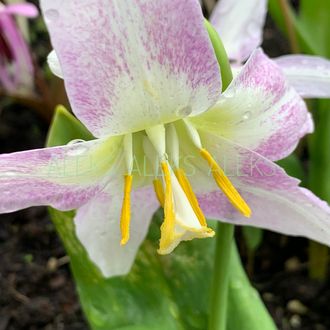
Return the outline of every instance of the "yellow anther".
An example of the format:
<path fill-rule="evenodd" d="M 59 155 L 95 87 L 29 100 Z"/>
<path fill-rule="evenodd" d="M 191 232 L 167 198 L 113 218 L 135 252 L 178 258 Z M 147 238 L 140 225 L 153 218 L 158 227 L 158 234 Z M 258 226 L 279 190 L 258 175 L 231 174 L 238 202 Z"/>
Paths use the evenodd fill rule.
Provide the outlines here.
<path fill-rule="evenodd" d="M 175 218 L 173 198 L 171 179 L 171 175 L 169 167 L 167 162 L 163 161 L 161 164 L 163 175 L 164 173 L 165 187 L 164 212 L 164 221 L 161 227 L 161 231 L 160 246 L 159 251 L 166 250 L 169 245 L 173 242 L 174 234 L 175 222 Z"/>
<path fill-rule="evenodd" d="M 238 209 L 244 216 L 249 217 L 251 216 L 251 210 L 250 208 L 238 192 L 221 168 L 206 149 L 201 149 L 200 151 L 202 156 L 208 163 L 212 171 L 213 176 L 216 182 L 219 187 L 227 197 L 234 207 Z"/>
<path fill-rule="evenodd" d="M 207 223 L 204 215 L 199 205 L 197 198 L 185 173 L 183 169 L 178 168 L 175 170 L 175 174 L 178 180 L 190 203 L 190 204 L 194 211 L 201 225 L 207 227 Z"/>
<path fill-rule="evenodd" d="M 123 202 L 122 207 L 120 224 L 122 240 L 121 238 L 121 245 L 126 245 L 129 240 L 130 236 L 130 230 L 131 208 L 131 202 L 130 193 L 131 195 L 133 176 L 131 175 L 125 175 L 124 194 Z"/>
<path fill-rule="evenodd" d="M 165 200 L 164 194 L 163 187 L 162 183 L 160 179 L 156 179 L 153 181 L 154 189 L 155 193 L 158 200 L 161 206 L 164 208 L 164 198 Z"/>

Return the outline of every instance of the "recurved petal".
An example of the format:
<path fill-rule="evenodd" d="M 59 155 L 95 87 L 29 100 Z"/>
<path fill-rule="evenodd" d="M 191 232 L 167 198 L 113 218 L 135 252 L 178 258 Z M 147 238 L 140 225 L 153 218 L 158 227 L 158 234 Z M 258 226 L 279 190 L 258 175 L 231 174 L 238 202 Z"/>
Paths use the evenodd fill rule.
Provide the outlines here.
<path fill-rule="evenodd" d="M 30 94 L 33 92 L 33 84 L 34 71 L 31 57 L 26 42 L 23 37 L 23 36 L 15 22 L 14 18 L 7 14 L 2 15 L 0 12 L 0 19 L 1 31 L 5 44 L 5 46 L 10 65 L 9 66 L 8 61 L 0 61 L 0 81 L 2 86 L 8 93 L 23 94 L 27 93 Z"/>
<path fill-rule="evenodd" d="M 230 59 L 239 62 L 246 60 L 257 47 L 261 45 L 262 41 L 263 31 L 267 10 L 267 0 L 246 0 L 242 1 L 234 0 L 220 0 L 217 4 L 211 16 L 210 20 L 218 32 L 225 46 L 227 52 Z"/>
<path fill-rule="evenodd" d="M 0 213 L 6 213 L 33 206 L 48 205 L 61 210 L 68 210 L 75 209 L 86 203 L 96 194 L 100 191 L 111 178 L 111 173 L 117 173 L 116 168 L 118 161 L 121 138 L 114 138 L 78 143 L 60 147 L 48 148 L 0 155 L 0 190 L 1 194 L 0 205 Z"/>
<path fill-rule="evenodd" d="M 6 6 L 2 8 L 0 6 L 0 16 L 1 14 L 1 13 L 5 13 L 10 14 L 24 16 L 30 18 L 34 18 L 38 16 L 38 9 L 33 4 L 27 3 L 20 3 L 18 4 L 11 4 Z"/>
<path fill-rule="evenodd" d="M 121 184 L 116 185 L 118 186 L 110 185 L 103 191 L 96 196 L 87 204 L 78 210 L 75 221 L 77 236 L 86 249 L 91 259 L 99 268 L 105 277 L 109 277 L 127 274 L 130 270 L 139 247 L 146 235 L 153 213 L 158 209 L 158 203 L 154 195 L 152 188 L 148 187 L 141 188 L 134 190 L 131 194 L 131 215 L 130 238 L 129 242 L 124 246 L 120 245 L 121 238 L 120 227 L 120 221 L 121 207 L 123 195 L 123 188 Z"/>
<path fill-rule="evenodd" d="M 95 136 L 114 135 L 141 130 L 150 126 L 178 119 L 192 113 L 199 113 L 208 109 L 216 100 L 221 89 L 219 69 L 208 35 L 204 27 L 204 20 L 198 0 L 164 0 L 160 1 L 148 0 L 73 0 L 69 1 L 55 0 L 40 0 L 43 14 L 51 35 L 52 42 L 61 64 L 68 94 L 75 113 Z"/>
<path fill-rule="evenodd" d="M 275 59 L 276 62 L 281 68 L 291 84 L 303 98 L 330 98 L 330 61 L 324 58 L 316 56 L 298 55 L 287 55 Z"/>
<path fill-rule="evenodd" d="M 224 137 L 247 148 L 255 151 L 272 160 L 278 160 L 290 154 L 296 147 L 301 137 L 313 131 L 313 123 L 311 117 L 303 100 L 289 83 L 278 65 L 264 54 L 261 49 L 257 49 L 235 79 L 220 98 L 217 104 L 204 114 L 190 118 L 191 122 L 200 130 L 209 131 L 216 135 Z"/>
<path fill-rule="evenodd" d="M 306 237 L 330 246 L 330 209 L 328 205 L 319 199 L 307 189 L 299 187 L 299 180 L 288 176 L 283 169 L 260 155 L 227 140 L 206 134 L 203 138 L 203 142 L 210 151 L 217 159 L 225 161 L 227 173 L 253 211 L 250 219 L 246 219 L 229 205 L 222 193 L 213 188 L 209 177 L 205 175 L 203 189 L 201 182 L 197 183 L 196 190 L 201 192 L 198 197 L 200 198 L 200 204 L 206 216 L 210 218 L 214 218 L 239 225 L 248 225 L 267 229 L 289 235 Z"/>

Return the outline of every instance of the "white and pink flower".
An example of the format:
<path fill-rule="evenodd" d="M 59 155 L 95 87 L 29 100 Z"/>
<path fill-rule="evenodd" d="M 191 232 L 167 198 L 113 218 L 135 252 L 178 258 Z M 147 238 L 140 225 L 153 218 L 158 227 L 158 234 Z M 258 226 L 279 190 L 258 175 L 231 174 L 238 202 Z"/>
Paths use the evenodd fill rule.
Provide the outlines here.
<path fill-rule="evenodd" d="M 120 0 L 41 0 L 42 11 L 50 33 L 55 52 L 49 59 L 57 74 L 63 76 L 73 111 L 97 139 L 88 142 L 75 141 L 65 146 L 0 155 L 0 212 L 5 213 L 36 205 L 50 205 L 61 210 L 77 209 L 75 221 L 77 235 L 92 259 L 106 276 L 122 275 L 129 271 L 137 251 L 147 232 L 151 217 L 160 205 L 164 206 L 165 220 L 161 228 L 160 253 L 169 253 L 183 240 L 213 236 L 213 231 L 207 227 L 205 216 L 233 223 L 261 227 L 291 235 L 305 236 L 330 246 L 330 208 L 310 192 L 299 187 L 299 181 L 290 177 L 273 162 L 290 154 L 303 136 L 313 130 L 313 124 L 304 102 L 287 80 L 280 67 L 266 56 L 261 50 L 256 50 L 225 92 L 221 94 L 221 81 L 219 67 L 207 33 L 198 0 Z"/>

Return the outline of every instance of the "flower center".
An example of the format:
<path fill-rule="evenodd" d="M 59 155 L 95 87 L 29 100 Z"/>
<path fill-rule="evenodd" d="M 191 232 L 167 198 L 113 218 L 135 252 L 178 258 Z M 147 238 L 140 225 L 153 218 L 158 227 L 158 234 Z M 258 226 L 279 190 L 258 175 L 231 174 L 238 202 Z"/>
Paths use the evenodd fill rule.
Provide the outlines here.
<path fill-rule="evenodd" d="M 143 150 L 149 161 L 153 166 L 154 177 L 153 184 L 156 196 L 160 204 L 164 210 L 164 221 L 161 227 L 161 231 L 160 246 L 158 252 L 161 254 L 166 254 L 170 252 L 183 240 L 189 240 L 195 238 L 211 237 L 215 234 L 212 229 L 208 228 L 207 222 L 188 178 L 185 172 L 180 166 L 179 156 L 180 152 L 179 139 L 174 124 L 167 124 L 166 127 L 163 125 L 156 126 L 145 130 L 146 136 L 144 137 Z M 247 217 L 251 217 L 251 211 L 249 207 L 212 156 L 202 145 L 199 134 L 196 129 L 184 120 L 184 125 L 190 140 L 200 153 L 201 157 L 205 159 L 211 170 L 216 183 L 235 208 Z M 124 178 L 124 194 L 121 217 L 121 230 L 122 236 L 121 245 L 127 244 L 129 238 L 130 214 L 130 193 L 132 188 L 133 150 L 132 134 L 129 134 L 124 137 L 124 146 L 127 172 Z M 174 169 L 169 165 L 169 160 L 173 163 Z M 161 170 L 162 176 L 159 178 L 159 167 Z"/>

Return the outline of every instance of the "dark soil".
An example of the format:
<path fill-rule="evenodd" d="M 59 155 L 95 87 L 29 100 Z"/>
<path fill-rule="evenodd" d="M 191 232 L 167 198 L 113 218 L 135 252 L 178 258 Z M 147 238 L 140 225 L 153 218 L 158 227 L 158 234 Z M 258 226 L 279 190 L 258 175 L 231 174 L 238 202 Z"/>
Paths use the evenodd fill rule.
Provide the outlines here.
<path fill-rule="evenodd" d="M 55 330 L 65 329 L 70 330 L 83 330 L 88 328 L 81 312 L 75 289 L 68 266 L 68 259 L 51 223 L 46 208 L 32 208 L 11 214 L 0 215 L 0 330 L 36 329 Z M 31 111 L 20 107 L 7 105 L 2 107 L 0 126 L 0 153 L 43 147 L 47 129 L 47 125 Z"/>
<path fill-rule="evenodd" d="M 12 214 L 0 215 L 0 330 L 34 330 L 38 329 L 53 330 L 83 330 L 88 328 L 80 307 L 68 265 L 68 259 L 51 223 L 46 208 L 33 208 Z M 262 245 L 256 253 L 252 279 L 277 323 L 279 329 L 286 330 L 294 329 L 303 330 L 330 330 L 330 285 L 329 281 L 322 284 L 309 279 L 307 272 L 307 239 L 287 238 L 267 231 Z M 48 126 L 36 115 L 28 109 L 1 101 L 0 106 L 0 153 L 43 147 Z M 265 44 L 268 53 L 273 56 L 287 52 L 287 45 L 276 30 L 269 23 L 265 33 Z M 246 262 L 246 249 L 242 243 L 241 251 Z"/>

